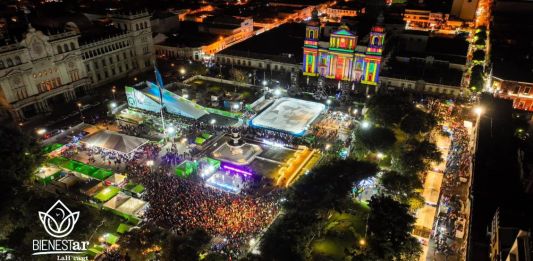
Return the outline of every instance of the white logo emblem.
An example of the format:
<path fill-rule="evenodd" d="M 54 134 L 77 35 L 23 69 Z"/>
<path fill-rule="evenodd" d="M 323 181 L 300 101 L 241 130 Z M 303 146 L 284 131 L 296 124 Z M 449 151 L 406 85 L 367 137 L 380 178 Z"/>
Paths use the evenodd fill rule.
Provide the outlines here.
<path fill-rule="evenodd" d="M 51 236 L 57 238 L 62 238 L 68 236 L 73 230 L 75 225 L 78 220 L 79 216 L 79 212 L 71 212 L 59 199 L 46 213 L 39 211 L 39 217 L 47 233 Z"/>

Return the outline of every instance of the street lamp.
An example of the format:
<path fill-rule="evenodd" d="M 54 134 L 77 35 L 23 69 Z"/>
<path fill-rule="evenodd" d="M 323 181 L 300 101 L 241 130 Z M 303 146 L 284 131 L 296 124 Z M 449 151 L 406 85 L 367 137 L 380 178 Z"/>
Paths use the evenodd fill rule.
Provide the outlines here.
<path fill-rule="evenodd" d="M 327 105 L 331 105 L 332 101 L 331 103 L 331 100 L 328 99 L 326 102 Z"/>
<path fill-rule="evenodd" d="M 366 244 L 366 240 L 363 238 L 359 240 L 359 242 L 360 246 L 364 247 Z"/>
<path fill-rule="evenodd" d="M 41 128 L 37 130 L 36 129 L 36 133 L 41 136 L 45 134 L 47 130 L 45 128 Z"/>
<path fill-rule="evenodd" d="M 80 116 L 82 120 L 83 123 L 84 121 L 84 116 L 81 108 L 82 106 L 82 104 L 78 102 L 77 105 L 77 106 L 79 110 Z"/>
<path fill-rule="evenodd" d="M 385 155 L 383 153 L 379 152 L 376 154 L 376 155 L 378 159 L 383 159 Z"/>
<path fill-rule="evenodd" d="M 263 86 L 267 86 L 267 81 L 265 80 L 263 80 L 262 83 Z"/>
<path fill-rule="evenodd" d="M 214 125 L 216 123 L 216 119 L 211 119 L 210 122 L 210 124 Z"/>
<path fill-rule="evenodd" d="M 361 127 L 364 129 L 368 129 L 370 126 L 370 122 L 366 121 L 362 121 L 361 123 Z"/>
<path fill-rule="evenodd" d="M 182 76 L 185 75 L 186 71 L 185 68 L 181 68 L 180 67 L 179 72 Z"/>
<path fill-rule="evenodd" d="M 474 108 L 474 112 L 478 115 L 478 117 L 482 115 L 484 112 L 485 111 L 483 107 L 479 106 L 478 106 Z"/>
<path fill-rule="evenodd" d="M 274 95 L 279 97 L 281 94 L 281 90 L 279 89 L 275 89 L 274 91 Z"/>
<path fill-rule="evenodd" d="M 234 110 L 238 110 L 240 106 L 238 105 L 240 104 L 237 103 L 233 104 L 233 108 Z"/>
<path fill-rule="evenodd" d="M 116 102 L 111 102 L 110 107 L 112 108 L 116 108 L 117 106 Z"/>
<path fill-rule="evenodd" d="M 354 109 L 353 112 L 354 115 L 357 115 L 359 111 L 358 109 Z"/>

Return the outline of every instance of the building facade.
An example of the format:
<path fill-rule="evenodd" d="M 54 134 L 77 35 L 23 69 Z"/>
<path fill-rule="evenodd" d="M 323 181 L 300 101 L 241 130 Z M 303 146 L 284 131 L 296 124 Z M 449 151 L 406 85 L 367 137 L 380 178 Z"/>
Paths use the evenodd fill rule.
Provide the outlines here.
<path fill-rule="evenodd" d="M 81 43 L 81 52 L 88 76 L 91 79 L 92 87 L 100 86 L 109 82 L 145 71 L 153 67 L 155 59 L 155 54 L 150 21 L 150 15 L 146 12 L 140 12 L 138 13 L 114 14 L 110 16 L 114 26 L 119 30 L 113 33 L 108 33 L 104 38 L 90 39 Z"/>
<path fill-rule="evenodd" d="M 152 40 L 148 12 L 133 14 L 112 16 L 114 24 L 120 33 L 90 41 L 81 41 L 84 32 L 79 30 L 75 23 L 69 22 L 65 24 L 62 33 L 45 33 L 30 26 L 21 41 L 6 45 L 0 47 L 0 118 L 23 122 L 37 115 L 51 112 L 58 105 L 68 103 L 86 93 L 91 89 L 111 81 L 152 68 L 155 59 Z"/>
<path fill-rule="evenodd" d="M 343 25 L 336 31 L 331 34 L 329 38 L 329 42 L 321 41 L 321 26 L 316 14 L 313 19 L 309 22 L 306 28 L 306 33 L 303 50 L 303 74 L 307 76 L 321 76 L 333 79 L 351 81 L 372 85 L 376 85 L 379 81 L 379 73 L 385 36 L 384 27 L 378 25 L 373 27 L 370 33 L 368 46 L 358 45 L 358 37 L 355 33 L 351 32 L 347 26 Z"/>
<path fill-rule="evenodd" d="M 533 83 L 529 82 L 523 82 L 517 81 L 507 80 L 492 76 L 492 87 L 494 91 L 495 96 L 505 99 L 509 99 L 513 101 L 513 108 L 521 110 L 529 111 L 533 111 Z"/>

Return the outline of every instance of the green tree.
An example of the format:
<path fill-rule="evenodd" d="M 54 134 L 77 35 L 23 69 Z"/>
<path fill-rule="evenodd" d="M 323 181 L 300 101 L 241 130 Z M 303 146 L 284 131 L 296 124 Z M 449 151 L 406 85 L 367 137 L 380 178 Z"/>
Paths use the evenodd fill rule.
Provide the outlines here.
<path fill-rule="evenodd" d="M 0 128 L 0 139 L 2 142 L 2 146 L 0 146 L 0 170 L 0 176 L 1 180 L 0 185 L 0 210 L 6 205 L 5 203 L 10 201 L 13 195 L 22 188 L 23 183 L 29 180 L 35 170 L 43 162 L 43 157 L 41 149 L 34 138 L 21 132 L 20 130 L 3 124 Z"/>
<path fill-rule="evenodd" d="M 390 150 L 397 140 L 393 131 L 387 128 L 379 127 L 373 127 L 375 128 L 367 129 L 359 128 L 355 134 L 355 138 L 356 146 L 360 146 L 369 151 L 380 151 L 382 152 Z"/>
<path fill-rule="evenodd" d="M 262 258 L 266 260 L 309 260 L 309 243 L 319 234 L 327 219 L 327 214 L 330 209 L 340 210 L 344 204 L 354 184 L 377 173 L 377 167 L 373 164 L 349 159 L 347 160 L 335 160 L 320 166 L 298 180 L 285 194 L 284 213 L 272 224 L 264 235 L 260 244 Z"/>
<path fill-rule="evenodd" d="M 431 163 L 437 163 L 442 161 L 441 157 L 442 155 L 438 149 L 435 144 L 427 140 L 419 141 L 414 139 L 410 139 L 399 149 L 395 151 L 395 154 L 393 160 L 393 169 L 401 173 L 411 175 L 415 175 L 423 171 L 429 169 Z"/>
<path fill-rule="evenodd" d="M 400 124 L 400 129 L 405 132 L 411 135 L 416 135 L 420 133 L 425 133 L 429 131 L 434 128 L 437 122 L 434 116 L 418 109 L 415 109 L 405 117 L 402 120 Z"/>
<path fill-rule="evenodd" d="M 378 196 L 373 196 L 369 203 L 371 210 L 368 220 L 369 250 L 372 254 L 371 255 L 379 258 L 379 260 L 412 260 L 420 254 L 421 250 L 420 246 L 415 238 L 411 236 L 415 220 L 413 216 L 409 214 L 409 209 L 407 205 L 398 202 L 387 196 L 380 195 Z"/>
<path fill-rule="evenodd" d="M 210 241 L 210 237 L 205 230 L 200 229 L 196 229 L 183 236 L 178 236 L 173 233 L 169 233 L 166 240 L 163 245 L 163 249 L 162 258 L 169 261 L 174 260 L 191 260 L 191 261 L 199 259 L 199 252 L 204 245 Z"/>
<path fill-rule="evenodd" d="M 381 179 L 381 184 L 385 193 L 390 196 L 394 198 L 394 199 L 403 203 L 408 203 L 409 198 L 411 197 L 415 190 L 422 188 L 422 184 L 418 176 L 419 175 L 404 175 L 395 171 L 389 171 L 382 174 Z"/>
<path fill-rule="evenodd" d="M 389 127 L 396 124 L 399 124 L 402 118 L 409 113 L 414 110 L 414 106 L 409 96 L 401 95 L 391 95 L 379 94 L 374 96 L 369 100 L 367 104 L 368 112 L 368 116 L 370 120 L 376 123 Z"/>
<path fill-rule="evenodd" d="M 471 72 L 470 83 L 470 87 L 473 88 L 477 91 L 478 91 L 482 90 L 483 87 L 485 83 L 484 84 L 483 71 L 483 67 L 480 65 L 476 65 L 472 67 Z"/>
<path fill-rule="evenodd" d="M 479 49 L 475 51 L 474 50 L 473 56 L 473 60 L 476 61 L 484 61 L 485 59 L 485 52 L 483 50 L 479 50 Z"/>

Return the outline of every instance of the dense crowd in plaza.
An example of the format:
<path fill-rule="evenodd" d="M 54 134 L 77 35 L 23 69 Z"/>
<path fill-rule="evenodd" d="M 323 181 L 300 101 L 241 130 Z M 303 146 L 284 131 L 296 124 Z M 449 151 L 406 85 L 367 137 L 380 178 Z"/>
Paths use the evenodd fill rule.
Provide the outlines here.
<path fill-rule="evenodd" d="M 451 111 L 444 105 L 438 110 L 445 119 L 448 119 L 451 124 L 450 129 L 452 131 L 450 148 L 446 166 L 441 195 L 441 206 L 446 212 L 439 215 L 438 220 L 439 227 L 442 227 L 446 229 L 435 229 L 434 237 L 436 245 L 436 251 L 447 256 L 456 254 L 462 251 L 463 246 L 459 245 L 455 239 L 457 237 L 462 238 L 466 229 L 463 222 L 467 217 L 465 214 L 465 203 L 461 196 L 462 193 L 461 188 L 465 187 L 470 177 L 470 169 L 472 156 L 470 150 L 469 135 L 467 129 L 463 126 L 463 122 L 455 119 L 455 116 L 451 115 Z"/>
<path fill-rule="evenodd" d="M 218 245 L 218 250 L 222 254 L 235 257 L 241 255 L 248 245 L 247 244 L 252 237 L 256 236 L 271 223 L 279 211 L 278 204 L 279 192 L 274 192 L 258 197 L 245 194 L 237 195 L 224 192 L 205 186 L 202 180 L 183 179 L 170 174 L 151 172 L 145 166 L 139 166 L 131 169 L 132 175 L 136 181 L 146 185 L 147 193 L 144 198 L 151 204 L 145 215 L 146 220 L 161 227 L 169 229 L 179 235 L 185 234 L 197 228 L 202 228 L 214 237 L 220 237 L 224 243 Z"/>

